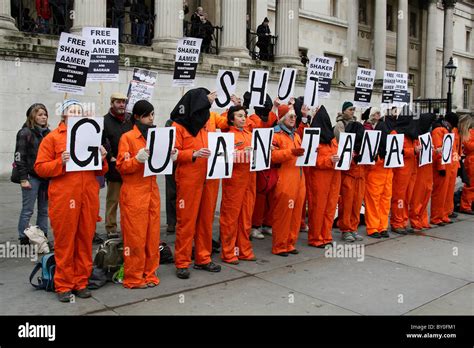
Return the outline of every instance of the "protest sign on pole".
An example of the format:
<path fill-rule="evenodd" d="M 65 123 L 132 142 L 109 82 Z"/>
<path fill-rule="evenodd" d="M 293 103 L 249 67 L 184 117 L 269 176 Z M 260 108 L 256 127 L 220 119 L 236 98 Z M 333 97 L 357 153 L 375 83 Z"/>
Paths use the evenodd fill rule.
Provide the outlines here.
<path fill-rule="evenodd" d="M 52 91 L 83 95 L 87 80 L 87 76 L 89 68 L 91 51 L 91 41 L 87 38 L 82 37 L 62 32 L 59 41 L 51 88 Z"/>
<path fill-rule="evenodd" d="M 199 38 L 186 37 L 178 40 L 173 78 L 172 86 L 189 87 L 194 86 L 195 77 L 198 64 L 202 41 L 203 40 Z"/>
<path fill-rule="evenodd" d="M 318 79 L 318 96 L 321 98 L 329 98 L 330 94 L 331 84 L 334 72 L 335 63 L 336 59 L 328 57 L 320 56 L 311 56 L 308 66 L 308 74 L 312 76 L 316 76 Z"/>
<path fill-rule="evenodd" d="M 367 108 L 370 104 L 375 78 L 376 71 L 372 69 L 359 68 L 357 70 L 357 75 L 355 83 L 354 100 L 354 104 L 356 107 Z"/>
<path fill-rule="evenodd" d="M 66 172 L 96 170 L 102 170 L 102 165 L 101 154 L 100 150 L 102 138 L 103 125 L 104 117 L 93 117 L 89 118 L 85 117 L 68 117 L 67 128 L 67 140 L 66 149 L 70 154 L 70 160 L 66 162 Z"/>
<path fill-rule="evenodd" d="M 157 73 L 149 70 L 136 68 L 134 70 L 132 79 L 129 85 L 127 96 L 128 98 L 126 109 L 128 113 L 132 112 L 134 104 L 138 101 L 143 99 L 149 101 L 152 99 L 153 93 L 157 78 Z"/>
<path fill-rule="evenodd" d="M 118 28 L 89 27 L 84 27 L 81 35 L 91 41 L 91 55 L 89 69 L 87 77 L 88 81 L 119 81 L 119 51 Z"/>

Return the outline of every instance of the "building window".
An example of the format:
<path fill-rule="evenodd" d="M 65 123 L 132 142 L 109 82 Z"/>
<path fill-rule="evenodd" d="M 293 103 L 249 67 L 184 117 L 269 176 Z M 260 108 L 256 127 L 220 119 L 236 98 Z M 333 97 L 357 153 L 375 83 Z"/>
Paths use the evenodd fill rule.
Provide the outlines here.
<path fill-rule="evenodd" d="M 386 29 L 390 31 L 394 31 L 393 18 L 393 9 L 392 5 L 387 5 L 386 12 Z"/>
<path fill-rule="evenodd" d="M 359 3 L 359 23 L 368 25 L 367 18 L 367 0 L 360 0 Z"/>
<path fill-rule="evenodd" d="M 370 69 L 370 62 L 366 60 L 362 59 L 358 59 L 358 67 L 368 69 Z"/>
<path fill-rule="evenodd" d="M 467 29 L 466 32 L 466 52 L 470 52 L 471 50 L 471 29 Z"/>
<path fill-rule="evenodd" d="M 330 16 L 334 17 L 338 17 L 338 0 L 331 0 L 330 3 Z"/>
<path fill-rule="evenodd" d="M 473 81 L 464 79 L 463 82 L 463 109 L 468 109 L 470 108 L 470 104 L 471 90 L 472 82 Z"/>
<path fill-rule="evenodd" d="M 410 37 L 416 38 L 418 37 L 417 26 L 417 14 L 414 12 L 410 12 L 409 22 L 410 20 L 409 27 L 409 33 Z"/>

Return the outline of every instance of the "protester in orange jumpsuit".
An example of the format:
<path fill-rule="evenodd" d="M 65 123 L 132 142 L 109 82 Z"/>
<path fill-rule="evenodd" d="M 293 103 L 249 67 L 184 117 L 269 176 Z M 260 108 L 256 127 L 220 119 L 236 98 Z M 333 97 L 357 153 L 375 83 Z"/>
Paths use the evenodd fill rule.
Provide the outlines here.
<path fill-rule="evenodd" d="M 366 178 L 366 188 L 364 197 L 365 207 L 365 217 L 367 236 L 374 238 L 389 238 L 388 227 L 388 219 L 390 208 L 390 203 L 392 192 L 392 183 L 393 173 L 391 168 L 384 168 L 384 160 L 386 153 L 386 145 L 387 135 L 393 131 L 396 123 L 394 116 L 386 116 L 384 121 L 377 121 L 374 130 L 381 130 L 381 138 L 377 158 L 374 166 L 368 166 Z M 378 119 L 379 117 L 374 115 L 372 119 Z M 377 109 L 376 113 L 380 113 Z"/>
<path fill-rule="evenodd" d="M 360 153 L 364 131 L 364 126 L 357 121 L 351 121 L 345 127 L 345 133 L 355 133 L 356 137 L 354 147 L 354 155 L 350 165 L 350 169 L 346 171 L 342 171 L 341 178 L 340 204 L 338 206 L 338 226 L 341 232 L 341 240 L 351 242 L 364 239 L 357 233 L 358 226 L 360 221 L 360 213 L 365 192 L 365 172 L 367 166 L 357 164 L 360 160 L 359 151 Z"/>
<path fill-rule="evenodd" d="M 471 118 L 470 123 L 469 138 L 463 142 L 463 152 L 466 156 L 464 160 L 464 165 L 469 182 L 464 184 L 462 191 L 461 199 L 460 212 L 465 214 L 474 215 L 473 211 L 472 206 L 474 199 L 474 128 L 473 130 L 474 123 Z"/>
<path fill-rule="evenodd" d="M 417 140 L 418 135 L 416 123 L 413 119 L 413 115 L 405 115 L 403 114 L 398 116 L 397 123 L 395 129 L 396 133 L 404 135 L 403 153 L 404 163 L 404 167 L 394 168 L 393 170 L 391 208 L 390 223 L 392 232 L 404 235 L 414 232 L 413 228 L 408 228 L 408 217 L 409 205 L 413 193 L 418 165 L 416 156 L 419 152 L 419 146 L 415 146 L 415 140 Z"/>
<path fill-rule="evenodd" d="M 230 125 L 229 132 L 234 133 L 234 162 L 233 166 L 232 177 L 227 179 L 222 179 L 222 198 L 220 212 L 220 235 L 222 252 L 221 257 L 224 262 L 234 264 L 238 264 L 239 260 L 256 261 L 249 238 L 252 221 L 252 214 L 255 202 L 256 188 L 256 172 L 251 172 L 249 167 L 251 146 L 252 133 L 245 127 L 247 116 L 245 107 L 241 106 L 233 106 L 227 111 L 228 124 Z"/>
<path fill-rule="evenodd" d="M 251 238 L 260 239 L 264 239 L 264 235 L 272 235 L 270 204 L 271 206 L 271 192 L 263 193 L 264 187 L 258 184 L 258 180 L 257 179 L 256 196 L 252 219 L 252 228 L 250 234 Z M 255 128 L 266 128 L 273 127 L 277 120 L 276 109 L 278 105 L 277 99 L 273 104 L 269 95 L 267 93 L 263 107 L 254 107 L 255 113 L 250 115 L 247 119 L 246 127 L 251 131 Z M 250 93 L 246 92 L 243 96 L 243 106 L 248 109 L 250 105 Z"/>
<path fill-rule="evenodd" d="M 149 151 L 146 147 L 148 129 L 153 127 L 154 115 L 154 109 L 152 104 L 145 100 L 140 100 L 133 106 L 132 118 L 134 125 L 132 130 L 124 133 L 120 139 L 116 167 L 123 179 L 123 183 L 120 194 L 121 221 L 124 243 L 124 273 L 123 286 L 131 289 L 153 287 L 159 284 L 159 280 L 155 273 L 159 266 L 160 218 L 160 198 L 159 191 L 155 176 L 144 177 L 144 164 L 149 158 Z"/>
<path fill-rule="evenodd" d="M 424 229 L 428 229 L 431 227 L 428 220 L 428 212 L 427 210 L 433 187 L 433 164 L 427 164 L 417 168 L 416 178 L 413 192 L 409 208 L 409 213 L 410 223 L 415 232 L 419 232 Z M 429 132 L 430 132 L 432 124 L 436 116 L 433 114 L 429 113 L 427 114 L 421 114 L 417 126 L 419 136 Z M 420 145 L 418 140 L 415 141 L 415 146 Z M 417 157 L 417 162 L 420 160 Z M 432 151 L 430 148 L 428 151 Z"/>
<path fill-rule="evenodd" d="M 439 226 L 443 226 L 447 223 L 453 223 L 448 215 L 450 214 L 449 201 L 454 200 L 453 195 L 449 195 L 452 191 L 454 195 L 454 182 L 451 177 L 457 175 L 453 172 L 459 163 L 454 161 L 454 156 L 456 152 L 456 145 L 460 142 L 455 137 L 451 154 L 452 160 L 450 164 L 441 164 L 443 139 L 444 135 L 450 133 L 454 133 L 454 129 L 458 123 L 458 116 L 453 113 L 448 113 L 444 119 L 438 119 L 433 125 L 432 137 L 433 145 L 436 151 L 433 160 L 433 190 L 431 200 L 431 208 L 430 223 Z"/>
<path fill-rule="evenodd" d="M 304 155 L 304 150 L 301 146 L 301 138 L 296 132 L 296 114 L 293 108 L 286 104 L 281 104 L 278 108 L 278 115 L 279 119 L 278 124 L 275 128 L 274 138 L 272 143 L 273 147 L 271 158 L 273 166 L 277 167 L 278 175 L 278 181 L 274 189 L 272 196 L 272 203 L 271 210 L 273 215 L 272 220 L 272 228 L 273 232 L 272 245 L 272 253 L 281 256 L 288 256 L 288 254 L 298 254 L 298 250 L 295 247 L 299 231 L 301 219 L 301 213 L 303 206 L 305 195 L 305 178 L 301 167 L 296 166 L 297 157 Z"/>
<path fill-rule="evenodd" d="M 70 153 L 66 151 L 67 133 L 67 122 L 70 117 L 80 117 L 84 114 L 81 104 L 76 100 L 65 100 L 62 105 L 62 117 L 59 126 L 44 138 L 40 145 L 37 158 L 34 167 L 35 173 L 44 178 L 51 178 L 48 191 L 49 201 L 49 215 L 54 235 L 55 257 L 56 265 L 54 283 L 58 298 L 61 302 L 70 302 L 72 293 L 81 298 L 86 298 L 92 296 L 87 287 L 89 277 L 92 271 L 92 242 L 95 231 L 97 218 L 99 214 L 99 184 L 95 176 L 104 176 L 108 169 L 105 150 L 102 146 L 100 150 L 102 157 L 102 170 L 77 171 L 67 172 L 65 166 L 70 159 Z"/>
<path fill-rule="evenodd" d="M 176 177 L 177 197 L 176 195 L 177 217 L 175 251 L 175 262 L 177 278 L 188 279 L 190 275 L 188 268 L 190 264 L 193 246 L 193 240 L 195 245 L 194 268 L 218 273 L 222 268 L 211 261 L 212 243 L 212 229 L 219 185 L 219 180 L 207 180 L 207 158 L 211 155 L 208 147 L 208 133 L 216 131 L 216 117 L 211 117 L 210 108 L 216 97 L 216 93 L 210 93 L 206 88 L 198 88 L 189 91 L 184 95 L 171 113 L 171 118 L 176 129 L 176 147 L 179 151 L 177 159 Z"/>
<path fill-rule="evenodd" d="M 332 245 L 332 235 L 331 233 L 340 190 L 341 179 L 340 172 L 334 169 L 335 165 L 339 159 L 337 152 L 338 145 L 334 135 L 333 129 L 330 118 L 324 106 L 321 106 L 312 119 L 311 126 L 321 128 L 320 141 L 317 152 L 318 152 L 317 159 L 315 167 L 310 167 L 309 174 L 311 185 L 311 190 L 309 196 L 309 202 L 310 204 L 309 215 L 308 245 L 321 248 Z"/>

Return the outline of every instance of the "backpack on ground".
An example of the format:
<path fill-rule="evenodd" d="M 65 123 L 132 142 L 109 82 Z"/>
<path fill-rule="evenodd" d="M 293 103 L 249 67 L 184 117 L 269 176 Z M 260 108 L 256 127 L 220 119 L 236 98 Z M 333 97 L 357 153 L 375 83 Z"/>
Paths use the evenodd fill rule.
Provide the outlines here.
<path fill-rule="evenodd" d="M 159 246 L 160 256 L 160 264 L 166 264 L 173 263 L 174 261 L 171 249 L 165 242 L 161 242 Z"/>
<path fill-rule="evenodd" d="M 108 280 L 112 280 L 113 274 L 120 269 L 124 262 L 123 255 L 123 240 L 120 238 L 113 238 L 107 240 L 99 246 L 97 253 L 94 259 L 94 265 L 106 272 Z"/>
<path fill-rule="evenodd" d="M 56 264 L 55 262 L 54 253 L 48 253 L 42 257 L 40 261 L 38 261 L 33 270 L 29 278 L 31 284 L 35 289 L 39 290 L 39 289 L 47 291 L 55 291 L 54 282 L 54 277 Z M 33 279 L 37 273 L 41 268 L 41 276 L 37 278 L 37 284 L 33 283 Z"/>

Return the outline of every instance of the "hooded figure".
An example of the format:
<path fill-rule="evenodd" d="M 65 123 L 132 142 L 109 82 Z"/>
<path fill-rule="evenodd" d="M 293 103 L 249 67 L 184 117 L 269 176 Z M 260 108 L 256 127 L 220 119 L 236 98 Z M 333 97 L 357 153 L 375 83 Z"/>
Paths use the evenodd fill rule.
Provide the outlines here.
<path fill-rule="evenodd" d="M 459 136 L 457 132 L 458 115 L 449 112 L 444 119 L 439 119 L 433 123 L 432 137 L 433 145 L 435 151 L 433 161 L 433 190 L 431 200 L 431 210 L 430 223 L 436 225 L 442 226 L 453 221 L 448 217 L 451 214 L 453 205 L 454 188 L 457 170 L 459 168 L 458 151 L 460 145 Z M 444 135 L 449 133 L 454 133 L 454 141 L 451 156 L 451 164 L 441 164 L 442 156 L 442 148 Z"/>
<path fill-rule="evenodd" d="M 309 206 L 309 218 L 308 245 L 316 247 L 323 248 L 332 242 L 332 237 L 331 232 L 341 184 L 341 176 L 340 171 L 334 170 L 335 164 L 338 160 L 337 151 L 338 145 L 334 135 L 330 118 L 323 104 L 316 113 L 311 122 L 311 127 L 317 127 L 321 128 L 320 142 L 317 152 L 318 152 L 316 166 L 309 169 L 310 187 L 311 187 L 308 198 Z"/>
<path fill-rule="evenodd" d="M 390 222 L 391 230 L 396 233 L 401 234 L 413 233 L 413 229 L 408 227 L 409 204 L 411 200 L 416 179 L 417 169 L 418 165 L 417 160 L 417 149 L 414 142 L 418 136 L 417 125 L 412 115 L 399 115 L 394 126 L 396 134 L 404 134 L 404 140 L 403 147 L 404 167 L 393 168 L 391 208 Z"/>
<path fill-rule="evenodd" d="M 350 169 L 341 173 L 341 186 L 340 199 L 338 207 L 338 226 L 342 234 L 342 241 L 353 242 L 357 240 L 362 240 L 363 238 L 357 234 L 357 230 L 360 220 L 360 212 L 365 192 L 365 174 L 366 166 L 357 164 L 360 160 L 360 152 L 362 143 L 362 139 L 365 131 L 364 126 L 357 121 L 348 123 L 344 132 L 356 134 L 354 149 L 355 155 L 351 163 Z"/>
<path fill-rule="evenodd" d="M 364 200 L 365 204 L 365 217 L 367 236 L 374 238 L 389 238 L 388 229 L 388 219 L 390 208 L 390 204 L 392 193 L 392 185 L 393 171 L 389 168 L 384 168 L 384 160 L 386 153 L 387 134 L 394 133 L 396 122 L 396 118 L 390 116 L 386 116 L 384 121 L 378 121 L 374 129 L 381 131 L 381 135 L 378 154 L 375 164 L 366 168 L 366 180 Z"/>
<path fill-rule="evenodd" d="M 212 245 L 212 229 L 219 185 L 219 180 L 207 180 L 207 158 L 211 155 L 208 146 L 208 133 L 216 131 L 216 118 L 210 112 L 211 104 L 208 97 L 209 91 L 203 88 L 198 88 L 189 91 L 184 95 L 171 113 L 172 124 L 176 129 L 176 146 L 178 150 L 176 174 L 177 204 L 177 217 L 175 251 L 175 263 L 177 276 L 182 279 L 188 279 L 190 274 L 188 268 L 191 262 L 193 240 L 195 246 L 194 269 L 202 269 L 212 272 L 220 272 L 220 266 L 213 263 L 211 259 Z M 223 118 L 226 125 L 227 119 Z"/>
<path fill-rule="evenodd" d="M 155 176 L 144 177 L 144 163 L 149 159 L 149 152 L 145 151 L 147 140 L 148 129 L 153 128 L 154 112 L 153 105 L 145 100 L 139 100 L 133 107 L 132 117 L 134 124 L 133 129 L 123 134 L 120 139 L 117 163 L 117 169 L 121 175 L 123 182 L 120 192 L 121 222 L 124 244 L 124 248 L 130 252 L 124 254 L 124 273 L 123 286 L 127 288 L 140 288 L 153 287 L 159 284 L 159 280 L 155 273 L 159 266 L 160 218 L 160 195 Z"/>
<path fill-rule="evenodd" d="M 273 212 L 272 225 L 272 253 L 281 256 L 288 256 L 288 254 L 297 254 L 298 252 L 295 247 L 299 232 L 302 212 L 305 196 L 305 179 L 302 168 L 296 166 L 297 157 L 304 155 L 304 149 L 301 148 L 301 139 L 296 130 L 296 114 L 292 107 L 286 104 L 281 104 L 278 108 L 279 121 L 276 127 L 272 145 L 274 146 L 271 157 L 272 163 L 277 166 L 278 176 L 278 181 L 274 189 L 272 197 L 272 204 L 271 211 Z"/>
<path fill-rule="evenodd" d="M 261 107 L 257 106 L 254 107 L 255 114 L 252 115 L 252 121 L 256 123 L 257 127 L 254 128 L 259 128 L 259 123 L 262 122 L 267 123 L 269 120 L 274 122 L 277 119 L 270 117 L 273 105 L 273 103 L 269 94 L 267 94 L 264 102 L 264 106 Z M 250 92 L 246 91 L 243 96 L 243 106 L 248 110 L 250 106 Z M 254 115 L 258 117 L 258 119 L 255 118 Z M 271 126 L 273 125 L 268 125 Z"/>
<path fill-rule="evenodd" d="M 409 207 L 409 214 L 410 224 L 415 232 L 419 232 L 424 228 L 430 228 L 427 209 L 433 188 L 433 164 L 427 164 L 416 169 L 416 178 L 412 195 Z M 430 113 L 422 114 L 417 122 L 417 130 L 420 136 L 430 131 L 432 123 L 433 123 L 437 115 Z M 415 148 L 420 146 L 419 140 L 415 139 Z M 418 157 L 415 161 L 419 161 Z M 432 149 L 427 150 L 432 152 Z"/>
<path fill-rule="evenodd" d="M 87 287 L 89 277 L 92 271 L 92 242 L 96 228 L 97 217 L 99 213 L 99 184 L 96 177 L 105 175 L 108 169 L 105 149 L 101 146 L 102 162 L 102 170 L 72 171 L 67 172 L 65 166 L 71 155 L 66 151 L 67 135 L 67 123 L 70 117 L 83 117 L 82 105 L 77 100 L 67 100 L 63 103 L 61 121 L 58 127 L 47 135 L 40 144 L 34 168 L 35 172 L 42 178 L 51 178 L 48 189 L 49 209 L 49 215 L 54 236 L 55 255 L 56 265 L 54 281 L 55 288 L 60 302 L 70 302 L 72 291 L 80 298 L 92 297 Z"/>

